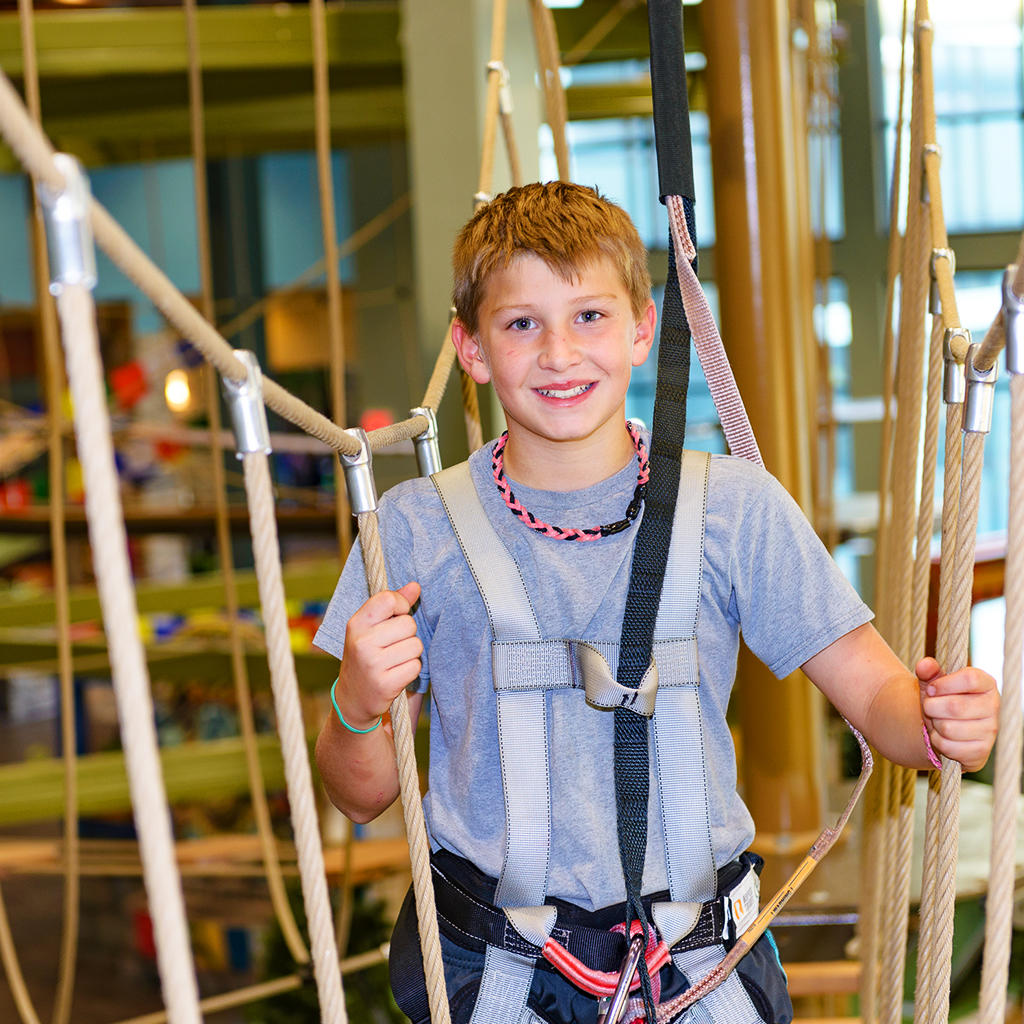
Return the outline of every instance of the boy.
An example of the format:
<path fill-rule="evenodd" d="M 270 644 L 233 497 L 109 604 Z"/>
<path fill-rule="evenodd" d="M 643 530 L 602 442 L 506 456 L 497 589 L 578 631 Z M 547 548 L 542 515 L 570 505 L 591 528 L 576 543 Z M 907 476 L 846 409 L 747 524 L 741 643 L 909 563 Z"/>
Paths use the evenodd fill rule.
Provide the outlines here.
<path fill-rule="evenodd" d="M 432 843 L 447 988 L 454 1022 L 595 1022 L 602 988 L 615 974 L 627 943 L 607 931 L 624 924 L 624 889 L 616 830 L 611 707 L 618 703 L 614 667 L 647 468 L 645 439 L 624 420 L 630 369 L 644 362 L 653 344 L 656 317 L 643 245 L 625 213 L 590 189 L 553 182 L 511 189 L 478 211 L 456 240 L 453 339 L 461 364 L 477 383 L 491 382 L 505 412 L 508 433 L 435 479 L 404 482 L 379 507 L 390 579 L 403 585 L 368 599 L 359 554 L 351 555 L 315 642 L 341 659 L 335 706 L 317 742 L 317 760 L 331 800 L 354 821 L 370 821 L 394 801 L 399 790 L 390 723 L 379 724 L 395 694 L 415 683 L 409 711 L 416 719 L 429 684 L 431 694 L 430 785 L 424 806 Z M 686 452 L 655 642 L 657 712 L 651 719 L 651 793 L 643 890 L 645 907 L 666 946 L 646 951 L 657 1000 L 664 1001 L 704 975 L 743 923 L 729 920 L 737 892 L 751 884 L 753 824 L 737 793 L 734 753 L 725 720 L 740 635 L 780 678 L 800 665 L 839 710 L 887 757 L 914 768 L 929 766 L 922 720 L 936 750 L 974 770 L 984 764 L 994 740 L 998 699 L 992 678 L 972 668 L 946 677 L 931 658 L 907 672 L 868 622 L 872 615 L 847 585 L 793 502 L 770 476 L 744 460 Z M 769 940 L 757 943 L 728 982 L 690 1010 L 685 1020 L 737 1024 L 792 1019 L 784 978 Z M 392 946 L 392 981 L 400 1005 L 417 1024 L 426 1017 L 412 907 L 407 899 Z M 554 970 L 536 951 L 551 937 L 579 959 Z"/>

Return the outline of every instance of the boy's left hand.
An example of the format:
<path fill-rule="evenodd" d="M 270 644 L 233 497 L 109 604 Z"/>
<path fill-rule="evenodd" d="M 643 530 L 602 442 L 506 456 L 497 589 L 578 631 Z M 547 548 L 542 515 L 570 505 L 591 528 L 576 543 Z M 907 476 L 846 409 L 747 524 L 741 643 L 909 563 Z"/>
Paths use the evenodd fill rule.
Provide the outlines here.
<path fill-rule="evenodd" d="M 952 760 L 960 762 L 965 771 L 978 771 L 986 762 L 995 740 L 998 724 L 1000 698 L 993 676 L 977 668 L 969 667 L 945 676 L 935 658 L 927 657 L 918 662 L 915 670 L 920 686 L 922 716 L 935 751 Z"/>

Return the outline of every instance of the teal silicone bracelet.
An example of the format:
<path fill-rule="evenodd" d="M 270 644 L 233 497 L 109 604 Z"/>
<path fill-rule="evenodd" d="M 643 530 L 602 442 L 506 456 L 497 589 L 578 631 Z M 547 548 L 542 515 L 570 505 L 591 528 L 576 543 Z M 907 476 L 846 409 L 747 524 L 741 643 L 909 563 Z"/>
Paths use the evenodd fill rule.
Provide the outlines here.
<path fill-rule="evenodd" d="M 379 717 L 377 721 L 371 726 L 365 729 L 361 729 L 355 728 L 346 722 L 338 705 L 335 695 L 335 688 L 339 679 L 336 679 L 332 685 L 330 691 L 331 700 L 340 722 L 347 731 L 357 734 L 366 734 L 372 732 L 380 726 L 383 716 Z"/>

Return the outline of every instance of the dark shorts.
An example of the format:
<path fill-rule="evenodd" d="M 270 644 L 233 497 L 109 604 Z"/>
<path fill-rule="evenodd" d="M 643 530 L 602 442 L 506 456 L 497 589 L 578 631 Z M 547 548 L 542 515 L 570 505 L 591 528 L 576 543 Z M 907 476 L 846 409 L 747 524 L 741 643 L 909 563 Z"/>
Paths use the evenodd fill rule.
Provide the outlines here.
<path fill-rule="evenodd" d="M 391 984 L 398 1005 L 414 1024 L 430 1024 L 414 898 L 410 889 L 397 920 L 391 944 L 390 964 Z M 793 1013 L 784 975 L 771 934 L 767 932 L 739 963 L 736 971 L 757 1013 L 766 1024 L 791 1024 Z M 534 972 L 527 1006 L 546 1024 L 597 1024 L 598 1000 L 578 989 L 542 960 Z M 452 1024 L 469 1024 L 479 989 L 486 954 L 480 949 L 468 949 L 454 939 L 451 929 L 441 928 L 441 946 Z M 454 863 L 458 863 L 458 881 L 481 898 L 489 899 L 481 887 L 494 882 L 479 874 L 472 866 L 445 853 L 444 870 L 451 878 Z M 686 990 L 698 978 L 688 979 L 671 963 L 661 970 L 661 1001 L 666 1001 Z M 597 914 L 614 922 L 621 919 L 619 908 L 610 908 Z M 560 904 L 560 919 L 565 906 Z"/>

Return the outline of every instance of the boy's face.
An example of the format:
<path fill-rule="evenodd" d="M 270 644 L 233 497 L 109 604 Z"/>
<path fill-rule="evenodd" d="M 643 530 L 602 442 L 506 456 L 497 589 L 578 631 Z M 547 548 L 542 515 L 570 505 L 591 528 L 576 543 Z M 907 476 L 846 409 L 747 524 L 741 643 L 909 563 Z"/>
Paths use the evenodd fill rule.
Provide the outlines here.
<path fill-rule="evenodd" d="M 623 430 L 625 397 L 632 368 L 644 362 L 653 343 L 656 311 L 652 300 L 637 323 L 631 309 L 629 294 L 612 262 L 604 257 L 581 269 L 577 277 L 568 282 L 536 255 L 523 254 L 488 279 L 478 316 L 478 330 L 472 337 L 457 320 L 452 332 L 462 365 L 477 383 L 492 383 L 507 417 L 510 439 L 523 448 L 546 442 L 568 442 L 594 438 L 604 432 L 613 432 L 619 443 L 626 436 Z"/>

